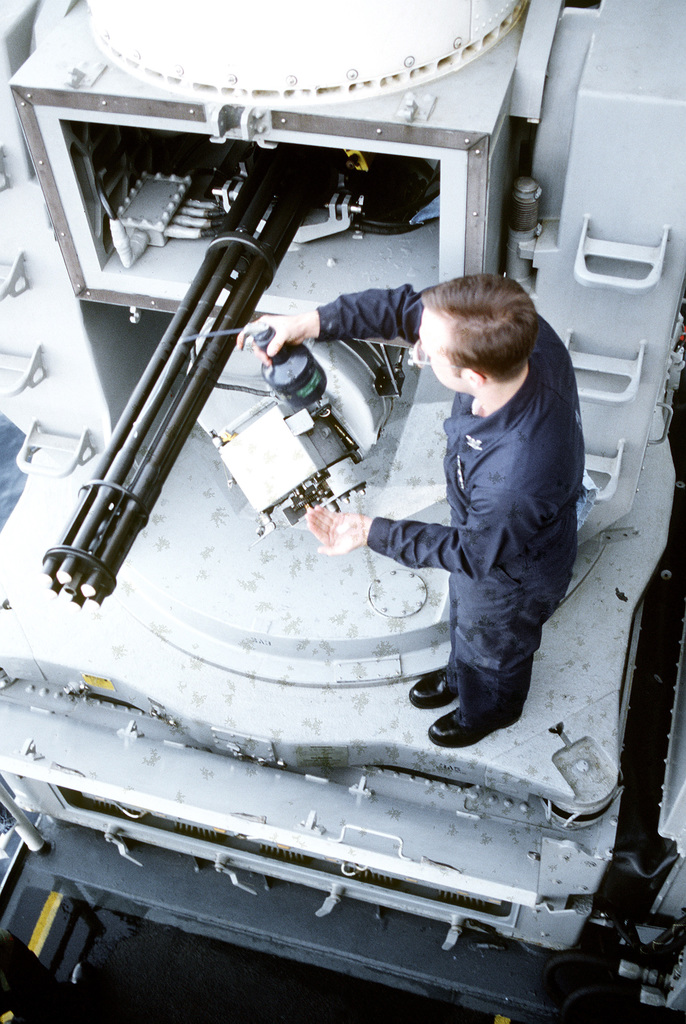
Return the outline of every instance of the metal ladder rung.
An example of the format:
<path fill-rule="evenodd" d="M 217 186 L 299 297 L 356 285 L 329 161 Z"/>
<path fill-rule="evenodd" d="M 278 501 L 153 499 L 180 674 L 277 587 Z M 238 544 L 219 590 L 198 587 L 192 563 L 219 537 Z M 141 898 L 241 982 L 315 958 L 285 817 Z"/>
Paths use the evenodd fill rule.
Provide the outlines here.
<path fill-rule="evenodd" d="M 574 278 L 583 286 L 614 288 L 635 292 L 643 292 L 654 288 L 661 277 L 670 227 L 665 225 L 660 243 L 656 246 L 650 246 L 618 242 L 612 242 L 590 237 L 589 232 L 590 214 L 585 214 L 574 266 Z M 590 269 L 587 260 L 590 256 L 608 260 L 617 265 L 615 273 L 604 273 Z M 635 273 L 641 267 L 648 267 L 648 272 L 642 276 L 632 276 L 632 267 Z M 626 268 L 626 273 L 619 272 L 623 264 Z"/>
<path fill-rule="evenodd" d="M 42 431 L 39 421 L 34 420 L 16 459 L 19 469 L 26 474 L 33 474 L 56 478 L 69 476 L 79 465 L 83 465 L 95 455 L 95 449 L 88 429 L 84 428 L 79 438 Z M 46 458 L 41 457 L 41 453 L 46 454 Z"/>
<path fill-rule="evenodd" d="M 10 265 L 4 264 L 0 264 L 0 302 L 8 296 L 15 297 L 28 289 L 29 285 L 25 270 L 24 253 L 21 251 Z"/>
<path fill-rule="evenodd" d="M 587 453 L 585 460 L 586 469 L 591 475 L 597 484 L 597 476 L 608 478 L 604 486 L 600 486 L 596 498 L 596 503 L 610 500 L 614 495 L 617 489 L 626 441 L 623 437 L 618 442 L 617 455 L 610 457 L 600 456 Z"/>
<path fill-rule="evenodd" d="M 42 348 L 39 343 L 30 356 L 20 356 L 7 353 L 0 353 L 0 397 L 12 397 L 18 395 L 28 387 L 32 388 L 38 385 L 47 376 L 42 356 Z"/>
<path fill-rule="evenodd" d="M 0 144 L 0 192 L 10 187 L 10 179 L 5 166 L 5 154 L 3 146 Z"/>
<path fill-rule="evenodd" d="M 620 390 L 614 391 L 607 388 L 578 386 L 579 399 L 587 401 L 606 404 L 622 404 L 633 400 L 638 390 L 646 346 L 645 339 L 639 343 L 639 349 L 635 359 L 612 357 L 572 350 L 570 346 L 573 335 L 571 331 L 566 336 L 565 343 L 569 351 L 575 371 L 585 371 L 595 375 L 600 379 L 611 378 L 615 381 L 626 380 L 626 386 Z"/>

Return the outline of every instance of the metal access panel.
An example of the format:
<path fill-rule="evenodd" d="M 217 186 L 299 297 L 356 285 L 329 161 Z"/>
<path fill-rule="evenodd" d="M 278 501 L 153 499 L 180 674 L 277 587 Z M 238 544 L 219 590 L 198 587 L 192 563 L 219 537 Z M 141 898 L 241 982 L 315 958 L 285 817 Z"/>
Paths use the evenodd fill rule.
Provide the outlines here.
<path fill-rule="evenodd" d="M 85 5 L 80 4 L 59 24 L 15 76 L 13 85 L 15 100 L 75 294 L 81 298 L 174 311 L 201 261 L 206 242 L 175 239 L 151 246 L 128 271 L 114 249 L 108 219 L 98 194 L 106 178 L 114 206 L 126 204 L 128 167 L 123 155 L 137 138 L 147 145 L 210 151 L 216 165 L 254 140 L 266 148 L 285 143 L 380 156 L 389 161 L 418 157 L 440 166 L 440 216 L 401 240 L 350 230 L 308 243 L 305 261 L 298 243 L 288 255 L 277 281 L 264 298 L 263 309 L 280 312 L 328 301 L 341 292 L 376 285 L 388 288 L 409 281 L 419 288 L 462 273 L 498 266 L 501 210 L 487 208 L 487 187 L 496 208 L 502 203 L 503 183 L 510 169 L 502 158 L 507 149 L 509 132 L 504 114 L 522 29 L 517 25 L 495 48 L 457 74 L 403 93 L 319 108 L 274 110 L 185 101 L 106 64 L 94 41 Z"/>
<path fill-rule="evenodd" d="M 51 966 L 59 980 L 67 980 L 78 959 L 101 963 L 102 993 L 116 991 L 117 1008 L 122 1012 L 127 1003 L 152 1004 L 160 990 L 144 991 L 149 974 L 135 970 L 140 943 L 131 940 L 141 928 L 149 941 L 150 963 L 156 963 L 178 936 L 189 937 L 199 951 L 220 941 L 248 950 L 251 986 L 254 990 L 255 955 L 266 953 L 345 975 L 342 985 L 357 977 L 453 1005 L 455 1015 L 464 1007 L 490 1014 L 484 1024 L 503 1008 L 532 1024 L 554 1024 L 558 1010 L 542 988 L 541 975 L 549 951 L 494 939 L 487 929 L 468 931 L 450 951 L 442 949 L 446 930 L 442 923 L 344 900 L 328 916 L 316 916 L 322 895 L 289 882 L 266 881 L 262 875 L 240 873 L 240 887 L 233 884 L 230 870 L 213 867 L 212 862 L 153 847 L 137 847 L 130 857 L 121 856 L 117 846 L 95 833 L 41 817 L 40 828 L 50 847 L 37 857 L 18 854 L 0 890 L 3 923 L 27 943 L 44 904 L 60 907 L 52 925 L 43 926 L 49 935 L 41 960 Z M 217 973 L 215 959 L 202 969 L 205 992 L 212 991 L 213 1006 L 236 998 L 232 988 L 246 977 L 230 969 L 230 951 Z M 176 1011 L 185 1009 L 195 996 L 193 980 L 180 978 L 175 988 Z M 384 988 L 384 1008 L 406 997 Z M 265 1006 L 279 996 L 271 978 L 264 978 L 270 989 Z M 126 915 L 131 927 L 122 935 L 119 915 Z M 441 1007 L 425 1002 L 423 1012 L 441 1012 Z M 302 1019 L 302 1005 L 286 1011 Z"/>

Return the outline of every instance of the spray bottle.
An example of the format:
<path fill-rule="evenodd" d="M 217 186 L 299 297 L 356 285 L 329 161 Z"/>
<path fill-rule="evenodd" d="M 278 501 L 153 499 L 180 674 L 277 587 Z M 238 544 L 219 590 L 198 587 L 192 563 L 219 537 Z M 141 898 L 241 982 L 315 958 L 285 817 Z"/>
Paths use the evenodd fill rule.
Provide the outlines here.
<path fill-rule="evenodd" d="M 319 402 L 326 390 L 327 380 L 324 370 L 305 345 L 284 345 L 280 351 L 271 357 L 271 366 L 262 365 L 262 373 L 265 380 L 279 398 L 287 402 L 294 413 L 304 408 L 312 409 Z M 275 333 L 273 327 L 267 327 L 252 335 L 254 343 L 265 353 Z M 248 329 L 247 334 L 253 333 Z"/>

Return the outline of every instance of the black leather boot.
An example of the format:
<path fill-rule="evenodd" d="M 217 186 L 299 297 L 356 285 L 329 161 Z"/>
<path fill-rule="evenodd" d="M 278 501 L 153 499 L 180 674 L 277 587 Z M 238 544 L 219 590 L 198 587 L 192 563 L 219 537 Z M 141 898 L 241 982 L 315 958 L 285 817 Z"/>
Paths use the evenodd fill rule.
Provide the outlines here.
<path fill-rule="evenodd" d="M 433 709 L 445 706 L 457 700 L 457 696 L 451 692 L 448 688 L 445 670 L 439 670 L 423 677 L 411 688 L 409 695 L 410 702 L 416 707 L 422 709 Z"/>
<path fill-rule="evenodd" d="M 443 747 L 451 747 L 455 748 L 471 746 L 493 732 L 510 727 L 519 719 L 518 715 L 507 721 L 480 729 L 476 728 L 469 729 L 459 724 L 455 710 L 440 718 L 429 727 L 429 737 L 433 743 Z"/>

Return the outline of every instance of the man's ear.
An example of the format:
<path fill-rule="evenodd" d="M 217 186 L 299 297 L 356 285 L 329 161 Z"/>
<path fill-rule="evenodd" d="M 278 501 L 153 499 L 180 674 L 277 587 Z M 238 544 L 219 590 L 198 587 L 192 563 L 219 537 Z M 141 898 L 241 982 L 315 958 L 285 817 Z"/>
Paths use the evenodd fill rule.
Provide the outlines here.
<path fill-rule="evenodd" d="M 478 371 L 468 368 L 461 368 L 461 378 L 466 381 L 470 387 L 478 390 L 485 385 L 487 380 L 486 376 Z"/>

